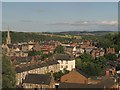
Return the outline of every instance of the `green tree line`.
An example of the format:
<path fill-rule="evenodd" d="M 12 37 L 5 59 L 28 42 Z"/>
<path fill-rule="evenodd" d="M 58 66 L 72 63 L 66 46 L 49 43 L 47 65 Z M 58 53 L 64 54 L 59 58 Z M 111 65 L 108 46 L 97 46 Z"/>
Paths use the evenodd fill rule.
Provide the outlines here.
<path fill-rule="evenodd" d="M 62 37 L 52 36 L 54 37 L 48 36 L 47 36 L 37 33 L 21 32 L 16 32 L 10 31 L 10 35 L 11 37 L 12 43 L 25 42 L 32 41 L 30 40 L 39 41 L 47 41 L 51 40 L 60 41 L 69 41 L 72 39 Z M 2 43 L 5 43 L 6 42 L 7 32 L 2 32 Z"/>

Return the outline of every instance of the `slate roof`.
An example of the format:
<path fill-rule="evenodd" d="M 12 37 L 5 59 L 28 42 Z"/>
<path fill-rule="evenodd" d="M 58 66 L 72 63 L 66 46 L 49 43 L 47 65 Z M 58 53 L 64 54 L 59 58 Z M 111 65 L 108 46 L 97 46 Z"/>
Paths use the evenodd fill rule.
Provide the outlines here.
<path fill-rule="evenodd" d="M 84 88 L 84 90 L 88 88 L 88 89 L 91 88 L 89 89 L 95 88 L 93 89 L 99 88 L 100 90 L 104 87 L 101 85 L 89 84 L 85 84 L 73 83 L 67 83 L 64 82 L 60 83 L 60 84 L 58 88 L 68 88 L 72 89 L 77 88 Z"/>
<path fill-rule="evenodd" d="M 44 84 L 49 85 L 52 78 L 50 75 L 44 74 L 30 74 L 26 75 L 24 82 L 25 83 L 39 84 Z"/>
<path fill-rule="evenodd" d="M 16 61 L 27 60 L 27 61 L 31 61 L 32 60 L 32 56 L 27 56 L 29 57 L 16 57 Z M 34 60 L 41 60 L 41 56 L 37 56 L 39 57 L 34 57 Z"/>
<path fill-rule="evenodd" d="M 50 60 L 43 62 L 44 63 L 39 63 L 27 66 L 21 67 L 16 67 L 16 69 L 15 69 L 17 73 L 20 73 L 26 71 L 32 70 L 32 69 L 45 67 L 50 65 L 59 64 L 56 60 L 54 60 L 50 61 L 52 60 L 48 61 Z"/>
<path fill-rule="evenodd" d="M 107 88 L 108 88 L 112 87 L 115 83 L 113 78 L 104 78 L 104 80 L 103 78 L 99 84 L 98 82 L 98 85 L 102 85 L 106 87 Z"/>
<path fill-rule="evenodd" d="M 87 78 L 91 77 L 90 76 L 82 71 L 78 69 L 75 71 L 79 72 L 79 73 Z"/>
<path fill-rule="evenodd" d="M 14 64 L 18 64 L 26 62 L 31 62 L 31 59 L 21 58 L 16 58 L 16 63 Z"/>
<path fill-rule="evenodd" d="M 32 60 L 32 56 L 27 56 L 29 57 L 16 57 L 15 61 L 16 59 L 16 63 L 14 64 L 18 64 L 26 62 L 31 62 Z M 35 60 L 38 61 L 36 60 L 41 60 L 41 59 L 40 55 L 39 57 L 34 57 L 34 61 Z"/>
<path fill-rule="evenodd" d="M 71 55 L 63 54 L 57 54 L 53 56 L 55 59 L 56 60 L 73 60 L 75 58 Z"/>

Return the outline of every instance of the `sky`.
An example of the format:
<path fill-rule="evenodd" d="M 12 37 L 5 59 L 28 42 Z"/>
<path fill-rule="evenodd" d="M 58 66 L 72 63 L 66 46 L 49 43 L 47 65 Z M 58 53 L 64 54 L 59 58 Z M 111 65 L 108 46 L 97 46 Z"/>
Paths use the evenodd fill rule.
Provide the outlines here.
<path fill-rule="evenodd" d="M 53 32 L 72 31 L 108 31 L 106 30 L 113 31 L 117 31 L 118 23 L 118 3 L 116 2 L 3 2 L 2 5 L 2 30 L 7 30 L 9 25 L 10 30 L 19 31 L 19 32 L 23 31 L 32 32 Z"/>
<path fill-rule="evenodd" d="M 3 2 L 119 2 L 119 0 L 0 0 Z"/>

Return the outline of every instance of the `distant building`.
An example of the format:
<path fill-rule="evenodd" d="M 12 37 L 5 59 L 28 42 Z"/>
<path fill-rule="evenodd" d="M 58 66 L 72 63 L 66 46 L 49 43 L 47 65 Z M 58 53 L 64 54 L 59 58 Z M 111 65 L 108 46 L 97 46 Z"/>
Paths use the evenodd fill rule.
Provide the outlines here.
<path fill-rule="evenodd" d="M 33 50 L 37 51 L 41 51 L 41 48 L 39 42 L 36 42 L 34 46 L 33 48 L 32 46 Z"/>
<path fill-rule="evenodd" d="M 117 63 L 116 70 L 117 74 L 120 74 L 120 62 L 118 65 Z"/>
<path fill-rule="evenodd" d="M 75 88 L 87 90 L 91 89 L 98 90 L 119 90 L 116 84 L 115 83 L 114 79 L 112 78 L 101 78 L 103 79 L 99 80 L 100 82 L 96 84 L 87 84 L 73 83 L 65 82 L 61 82 L 58 87 L 60 89 L 64 89 L 62 88 L 67 89 Z"/>
<path fill-rule="evenodd" d="M 91 47 L 93 42 L 89 40 L 84 40 L 81 45 L 81 48 Z"/>
<path fill-rule="evenodd" d="M 73 49 L 72 53 L 75 57 L 79 57 L 81 55 L 86 51 L 79 46 L 75 46 Z"/>
<path fill-rule="evenodd" d="M 105 72 L 105 76 L 108 77 L 115 76 L 117 72 L 116 72 L 115 68 L 106 68 Z"/>
<path fill-rule="evenodd" d="M 116 90 L 117 89 L 115 79 L 113 78 L 102 78 L 102 80 L 100 80 L 100 82 L 96 85 L 99 85 L 104 86 L 104 90 Z"/>
<path fill-rule="evenodd" d="M 54 79 L 51 75 L 41 74 L 30 74 L 26 75 L 25 79 L 22 85 L 24 89 L 25 88 L 37 88 L 41 89 L 50 88 L 55 88 L 55 83 Z"/>
<path fill-rule="evenodd" d="M 11 43 L 10 33 L 8 29 L 8 31 L 6 40 L 6 44 L 2 44 L 2 48 L 5 54 L 8 56 L 13 57 L 11 56 L 18 57 L 27 57 L 28 55 L 28 51 L 31 51 L 34 45 L 34 42 L 31 42 L 31 41 L 27 43 L 27 42 L 20 43 L 14 44 Z"/>
<path fill-rule="evenodd" d="M 79 46 L 65 46 L 64 49 L 65 47 L 65 51 L 66 53 L 74 55 L 76 57 L 78 57 L 85 52 L 85 50 Z"/>
<path fill-rule="evenodd" d="M 94 48 L 96 49 L 93 49 L 90 53 L 94 59 L 101 56 L 104 56 L 105 52 L 104 49 Z"/>
<path fill-rule="evenodd" d="M 11 39 L 10 35 L 9 28 L 8 29 L 6 41 L 6 44 L 11 44 Z"/>
<path fill-rule="evenodd" d="M 58 87 L 59 88 L 79 88 L 84 89 L 82 88 L 87 89 L 93 89 L 97 90 L 95 89 L 105 90 L 109 90 L 113 89 L 113 90 L 117 88 L 116 82 L 114 77 L 105 77 L 107 76 L 103 77 L 105 76 L 99 77 L 98 77 L 95 79 L 94 79 L 90 77 L 84 73 L 78 70 L 79 71 L 75 71 L 75 70 L 71 72 L 62 76 L 60 80 L 61 81 Z M 113 72 L 114 74 L 114 71 Z"/>
<path fill-rule="evenodd" d="M 12 56 L 17 57 L 27 57 L 28 55 L 28 51 L 23 51 L 21 50 L 21 46 L 13 44 L 7 44 L 2 47 L 2 48 L 6 55 L 12 57 Z"/>
<path fill-rule="evenodd" d="M 27 65 L 31 64 L 36 63 L 36 62 L 41 60 L 41 56 L 29 56 L 27 57 L 11 57 L 11 61 L 13 62 L 16 67 L 19 66 L 29 64 Z"/>
<path fill-rule="evenodd" d="M 83 43 L 83 45 L 90 46 L 92 46 L 92 41 L 88 40 L 85 40 Z"/>
<path fill-rule="evenodd" d="M 53 56 L 53 59 L 57 60 L 60 64 L 60 70 L 64 71 L 63 70 L 65 69 L 70 71 L 74 69 L 75 69 L 75 59 L 72 55 L 62 54 L 57 54 Z"/>
<path fill-rule="evenodd" d="M 96 47 L 92 46 L 89 46 L 84 48 L 86 53 L 87 53 L 91 54 L 89 53 Z"/>
<path fill-rule="evenodd" d="M 27 44 L 28 51 L 32 51 L 35 44 L 35 42 L 29 41 Z"/>
<path fill-rule="evenodd" d="M 69 46 L 64 46 L 64 49 L 66 53 L 68 53 L 72 54 L 74 46 L 73 46 L 67 45 Z"/>
<path fill-rule="evenodd" d="M 106 54 L 112 53 L 110 54 L 115 54 L 115 48 L 106 48 Z"/>

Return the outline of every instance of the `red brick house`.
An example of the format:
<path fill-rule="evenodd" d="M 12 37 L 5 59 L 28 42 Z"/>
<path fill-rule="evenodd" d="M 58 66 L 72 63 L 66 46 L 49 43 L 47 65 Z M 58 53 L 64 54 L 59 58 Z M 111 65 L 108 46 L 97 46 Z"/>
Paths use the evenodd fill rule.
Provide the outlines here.
<path fill-rule="evenodd" d="M 41 48 L 39 42 L 36 42 L 33 48 L 35 51 L 41 51 Z"/>
<path fill-rule="evenodd" d="M 86 74 L 79 70 L 80 71 L 76 70 L 74 70 L 70 72 L 69 73 L 62 76 L 60 80 L 62 82 L 70 83 L 74 83 L 87 84 L 88 82 L 88 76 Z"/>

